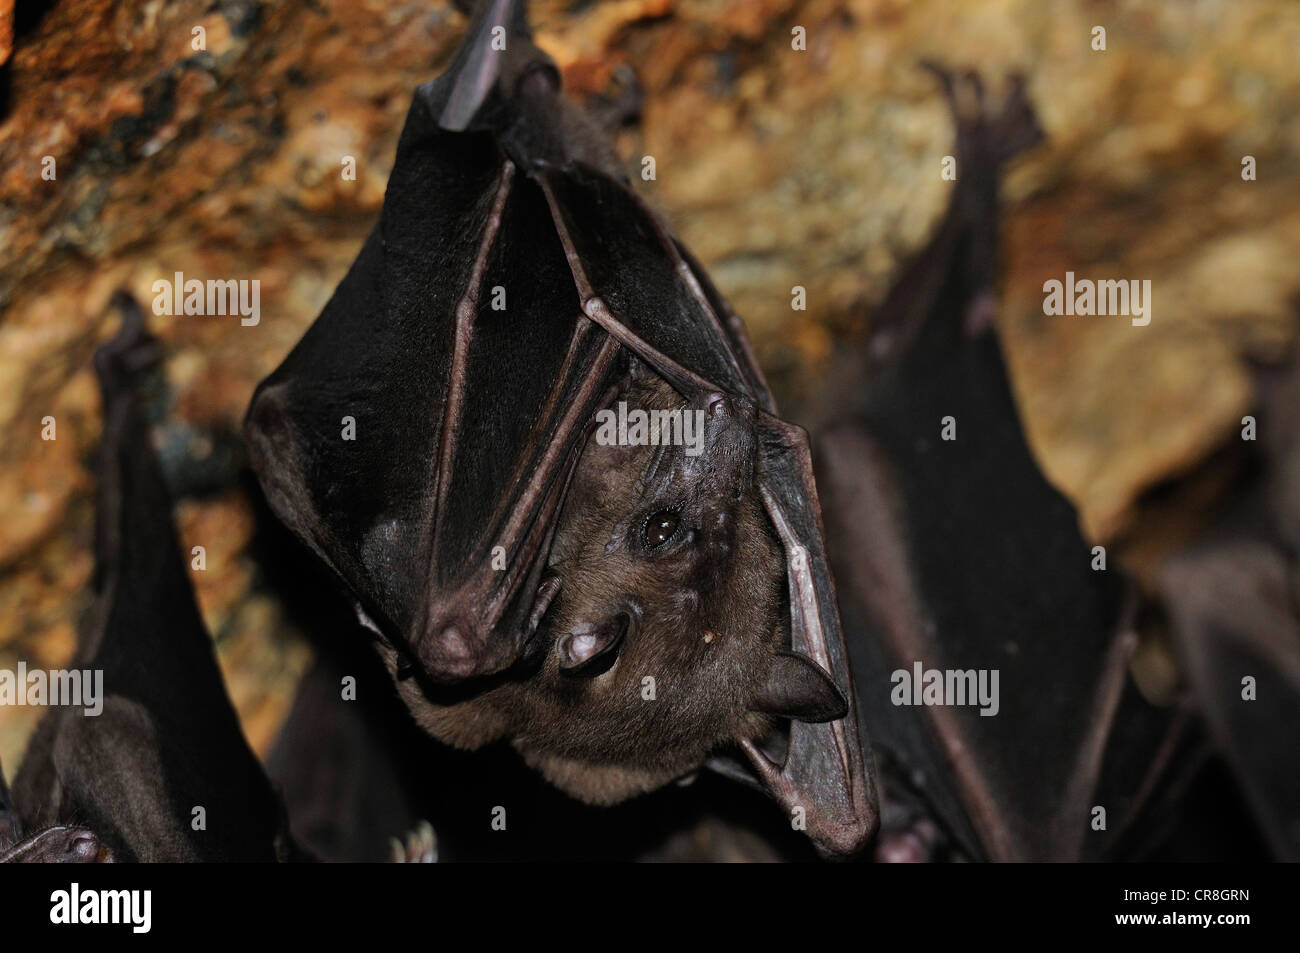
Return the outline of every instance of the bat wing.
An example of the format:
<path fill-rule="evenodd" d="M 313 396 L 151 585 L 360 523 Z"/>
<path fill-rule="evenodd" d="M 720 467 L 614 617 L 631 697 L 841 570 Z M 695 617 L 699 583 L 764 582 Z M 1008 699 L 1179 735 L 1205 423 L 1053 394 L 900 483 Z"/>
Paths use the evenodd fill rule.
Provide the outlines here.
<path fill-rule="evenodd" d="M 126 316 L 120 333 L 95 355 L 104 408 L 104 434 L 98 473 L 95 599 L 75 667 L 102 674 L 102 713 L 89 716 L 82 707 L 54 708 L 39 725 L 15 781 L 14 795 L 27 830 L 77 823 L 89 826 L 123 860 L 276 860 L 282 811 L 259 763 L 247 745 L 229 699 L 181 557 L 165 485 L 153 453 L 139 393 L 141 371 L 159 354 L 138 305 L 124 294 L 117 299 Z M 207 829 L 194 830 L 195 809 L 203 808 Z"/>
<path fill-rule="evenodd" d="M 818 472 L 826 498 L 831 547 L 846 613 L 864 636 L 851 639 L 862 717 L 871 724 L 874 740 L 903 763 L 907 779 L 974 855 L 1002 859 L 1070 858 L 1082 852 L 1104 749 L 1122 692 L 1133 637 L 1122 623 L 1124 587 L 1117 570 L 1094 571 L 1073 507 L 1043 476 L 1024 437 L 992 320 L 999 171 L 1004 160 L 1041 137 L 1020 84 L 1015 84 L 1000 116 L 986 115 L 977 79 L 967 78 L 981 107 L 973 118 L 959 113 L 952 79 L 941 73 L 957 118 L 958 180 L 947 214 L 929 245 L 900 275 L 873 322 L 868 386 L 855 399 L 858 411 L 819 434 Z"/>
<path fill-rule="evenodd" d="M 775 409 L 742 327 L 697 263 L 627 185 L 604 146 L 560 94 L 557 71 L 526 34 L 519 2 L 482 4 L 450 72 L 417 90 L 403 130 L 379 221 L 335 294 L 295 349 L 255 393 L 246 425 L 254 464 L 273 510 L 341 577 L 367 621 L 435 683 L 454 684 L 503 671 L 523 656 L 554 590 L 539 584 L 567 483 L 598 409 L 608 403 L 628 372 L 628 355 L 643 361 L 689 399 L 714 390 L 746 396 L 769 413 Z M 820 644 L 842 692 L 852 692 L 823 547 L 803 435 L 771 418 L 771 455 L 759 463 L 760 479 L 791 530 L 786 554 L 812 561 L 790 575 L 800 579 L 795 624 Z M 852 775 L 839 784 L 860 808 L 868 785 L 852 720 L 840 728 L 845 749 L 834 762 Z M 853 842 L 860 843 L 875 821 L 870 811 L 855 815 Z"/>
<path fill-rule="evenodd" d="M 1214 742 L 1230 766 L 1273 852 L 1281 859 L 1300 860 L 1300 781 L 1294 768 L 1294 726 L 1300 714 L 1300 492 L 1300 344 L 1285 361 L 1255 365 L 1256 409 L 1260 428 L 1258 444 L 1250 444 L 1252 464 L 1240 493 L 1207 536 L 1174 556 L 1161 568 L 1160 591 L 1192 699 L 1208 726 Z"/>
<path fill-rule="evenodd" d="M 824 531 L 807 435 L 799 428 L 769 418 L 769 437 L 761 460 L 764 504 L 786 552 L 791 610 L 791 649 L 815 661 L 845 693 L 845 717 L 822 723 L 792 721 L 784 761 L 777 762 L 752 743 L 743 747 L 750 764 L 788 813 L 803 804 L 810 836 L 829 854 L 848 855 L 860 850 L 876 827 L 878 796 L 874 780 L 874 766 L 860 731 L 850 661 L 839 618 L 838 605 L 824 544 Z"/>
<path fill-rule="evenodd" d="M 1300 710 L 1300 575 L 1280 548 L 1258 538 L 1238 537 L 1197 546 L 1171 559 L 1162 570 L 1161 584 L 1186 676 L 1214 738 L 1242 785 L 1246 798 L 1279 859 L 1300 860 L 1300 776 L 1294 763 L 1294 726 Z"/>

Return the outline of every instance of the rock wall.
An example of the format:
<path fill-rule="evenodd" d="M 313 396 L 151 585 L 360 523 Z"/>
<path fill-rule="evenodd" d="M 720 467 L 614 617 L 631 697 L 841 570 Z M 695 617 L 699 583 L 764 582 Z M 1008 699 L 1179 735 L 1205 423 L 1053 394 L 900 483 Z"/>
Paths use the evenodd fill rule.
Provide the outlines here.
<path fill-rule="evenodd" d="M 1300 267 L 1300 6 L 1286 0 L 1083 2 L 1079 0 L 623 0 L 601 3 L 536 0 L 532 19 L 577 96 L 610 99 L 634 86 L 644 91 L 644 114 L 618 143 L 635 178 L 652 155 L 657 176 L 642 192 L 667 215 L 747 321 L 780 393 L 811 396 L 831 349 L 856 338 L 900 261 L 920 246 L 946 202 L 941 160 L 953 149 L 946 107 L 920 59 L 978 68 L 993 88 L 1012 70 L 1025 72 L 1049 140 L 1017 166 L 1007 185 L 1004 303 L 999 317 L 1031 439 L 1050 476 L 1079 504 L 1086 529 L 1099 539 L 1120 542 L 1140 575 L 1224 493 L 1225 478 L 1202 476 L 1171 511 L 1139 503 L 1146 490 L 1178 481 L 1233 439 L 1252 402 L 1245 359 L 1278 357 L 1296 332 Z M 154 317 L 168 351 L 165 455 L 209 474 L 177 510 L 185 543 L 206 546 L 208 568 L 194 579 L 240 714 L 259 751 L 272 739 L 310 650 L 248 554 L 255 524 L 233 437 L 254 384 L 277 364 L 325 302 L 377 215 L 411 89 L 446 65 L 465 21 L 444 3 L 367 0 L 63 0 L 0 12 L 14 39 L 0 85 L 8 110 L 0 131 L 0 665 L 60 665 L 70 656 L 91 570 L 92 460 L 100 421 L 89 357 L 115 323 L 104 307 L 118 285 L 151 302 L 153 281 L 174 276 L 259 279 L 261 322 L 248 328 L 235 317 Z M 1042 282 L 1070 270 L 1081 277 L 1151 279 L 1153 320 L 1143 328 L 1122 317 L 1044 316 Z M 13 766 L 39 711 L 0 709 L 0 761 Z M 807 311 L 791 310 L 792 286 L 807 288 Z M 57 440 L 40 439 L 45 416 L 56 418 Z M 1254 156 L 1256 179 L 1243 180 L 1244 156 Z"/>

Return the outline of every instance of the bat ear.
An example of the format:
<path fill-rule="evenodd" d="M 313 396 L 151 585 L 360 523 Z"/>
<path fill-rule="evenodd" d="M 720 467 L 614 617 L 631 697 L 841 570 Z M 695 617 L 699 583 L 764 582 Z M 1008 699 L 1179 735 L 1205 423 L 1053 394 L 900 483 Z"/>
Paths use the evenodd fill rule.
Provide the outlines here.
<path fill-rule="evenodd" d="M 595 676 L 608 670 L 617 658 L 618 652 L 629 627 L 629 618 L 625 615 L 620 615 L 594 625 L 584 625 L 561 636 L 557 643 L 561 659 L 560 666 L 561 671 L 570 675 Z"/>
<path fill-rule="evenodd" d="M 752 704 L 753 710 L 809 723 L 823 723 L 844 717 L 848 710 L 847 700 L 826 671 L 808 656 L 782 650 L 775 658 L 766 684 Z"/>

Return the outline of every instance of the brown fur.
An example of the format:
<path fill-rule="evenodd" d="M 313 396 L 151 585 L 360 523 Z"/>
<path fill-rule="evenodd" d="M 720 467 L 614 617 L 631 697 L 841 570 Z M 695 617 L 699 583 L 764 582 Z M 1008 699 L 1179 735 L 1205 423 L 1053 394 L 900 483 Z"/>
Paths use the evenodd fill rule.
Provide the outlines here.
<path fill-rule="evenodd" d="M 543 625 L 546 653 L 540 668 L 523 680 L 505 682 L 468 701 L 446 706 L 433 704 L 411 680 L 398 682 L 400 692 L 424 729 L 449 744 L 470 749 L 507 736 L 527 761 L 560 789 L 591 803 L 612 803 L 659 786 L 698 767 L 713 750 L 730 741 L 758 737 L 770 720 L 751 711 L 782 642 L 781 597 L 786 567 L 753 484 L 755 449 L 752 408 L 734 402 L 724 420 L 709 422 L 704 453 L 691 461 L 680 446 L 669 450 L 673 477 L 644 481 L 657 447 L 601 446 L 592 438 L 579 464 L 553 545 L 549 568 L 562 579 L 560 594 Z M 600 623 L 624 612 L 634 619 L 612 669 L 591 678 L 562 673 L 560 638 L 580 626 Z M 673 409 L 684 402 L 662 379 L 638 374 L 625 397 L 630 408 Z M 659 551 L 646 551 L 641 534 L 646 518 L 666 505 L 683 505 L 679 535 Z M 654 678 L 655 700 L 642 698 L 646 678 Z"/>

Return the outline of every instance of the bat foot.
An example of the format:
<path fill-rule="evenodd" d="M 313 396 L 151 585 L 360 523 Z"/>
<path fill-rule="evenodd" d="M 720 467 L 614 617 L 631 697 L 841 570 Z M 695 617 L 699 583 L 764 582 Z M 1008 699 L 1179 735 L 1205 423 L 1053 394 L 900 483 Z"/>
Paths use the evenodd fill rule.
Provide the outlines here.
<path fill-rule="evenodd" d="M 426 821 L 421 821 L 414 829 L 406 834 L 404 841 L 394 837 L 390 840 L 391 860 L 395 863 L 434 863 L 438 862 L 437 839 L 432 825 Z"/>
<path fill-rule="evenodd" d="M 879 863 L 929 863 L 935 860 L 941 837 L 940 831 L 935 823 L 928 818 L 920 818 L 904 829 L 882 833 L 874 850 L 874 860 Z"/>
<path fill-rule="evenodd" d="M 1011 73 L 1007 80 L 1007 89 L 1000 110 L 994 112 L 987 104 L 984 84 L 980 74 L 970 69 L 959 75 L 933 61 L 925 60 L 920 65 L 936 76 L 941 84 L 957 127 L 959 155 L 987 155 L 996 163 L 1005 162 L 1042 141 L 1044 134 L 1027 95 L 1025 77 L 1019 73 Z"/>

